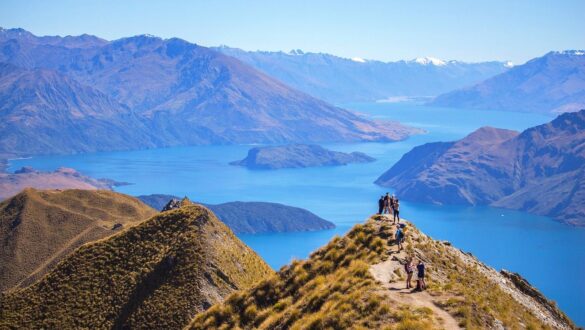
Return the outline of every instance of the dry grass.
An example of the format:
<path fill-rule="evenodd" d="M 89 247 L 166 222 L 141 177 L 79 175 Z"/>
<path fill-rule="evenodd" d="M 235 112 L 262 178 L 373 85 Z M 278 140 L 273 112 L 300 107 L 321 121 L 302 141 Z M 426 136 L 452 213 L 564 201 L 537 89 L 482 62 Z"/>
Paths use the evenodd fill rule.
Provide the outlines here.
<path fill-rule="evenodd" d="M 3 243 L 3 247 L 0 251 L 0 292 L 20 284 L 21 287 L 26 286 L 39 279 L 76 248 L 85 243 L 113 235 L 123 228 L 136 224 L 155 215 L 157 212 L 133 197 L 109 191 L 86 190 L 42 191 L 27 189 L 21 193 L 5 201 L 0 204 L 0 239 Z M 113 230 L 114 224 L 121 224 L 122 228 Z"/>
<path fill-rule="evenodd" d="M 186 206 L 179 209 L 163 213 L 108 239 L 82 246 L 39 282 L 29 288 L 11 293 L 0 298 L 0 328 L 82 328 L 103 329 L 126 327 L 134 329 L 176 329 L 184 327 L 196 313 L 205 309 L 235 290 L 249 287 L 254 283 L 273 274 L 272 270 L 252 251 L 235 237 L 232 232 L 206 209 L 199 206 Z"/>
<path fill-rule="evenodd" d="M 478 270 L 479 264 L 467 264 L 442 243 L 420 236 L 417 242 L 413 242 L 413 249 L 425 259 L 428 267 L 434 271 L 428 273 L 432 283 L 429 287 L 429 292 L 442 301 L 440 305 L 456 318 L 459 322 L 461 327 L 468 329 L 484 329 L 492 326 L 495 320 L 499 320 L 507 329 L 549 329 L 544 324 L 522 305 L 501 289 L 499 285 Z"/>
<path fill-rule="evenodd" d="M 414 312 L 406 314 L 405 310 L 390 305 L 388 301 L 375 292 L 379 287 L 369 273 L 370 264 L 378 262 L 387 248 L 387 243 L 371 223 L 355 226 L 348 235 L 342 238 L 336 237 L 326 246 L 317 251 L 306 261 L 296 261 L 284 268 L 276 275 L 249 290 L 233 294 L 226 301 L 197 316 L 191 324 L 191 329 L 236 329 L 240 328 L 277 329 L 281 328 L 300 329 L 374 329 L 389 325 L 397 329 L 429 329 L 430 314 Z"/>

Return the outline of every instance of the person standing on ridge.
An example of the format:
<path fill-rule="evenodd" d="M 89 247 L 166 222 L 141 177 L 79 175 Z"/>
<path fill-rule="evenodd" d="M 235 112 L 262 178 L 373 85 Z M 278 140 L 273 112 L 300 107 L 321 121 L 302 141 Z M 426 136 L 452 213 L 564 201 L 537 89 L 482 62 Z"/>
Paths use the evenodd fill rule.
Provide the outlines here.
<path fill-rule="evenodd" d="M 379 206 L 378 214 L 383 214 L 385 203 L 383 194 L 378 201 L 378 208 Z"/>
<path fill-rule="evenodd" d="M 384 212 L 388 214 L 390 214 L 390 197 L 388 191 L 384 197 Z"/>
<path fill-rule="evenodd" d="M 398 246 L 399 247 L 399 251 L 402 250 L 402 243 L 404 239 L 404 233 L 401 227 L 399 225 L 398 228 L 395 234 L 395 238 Z"/>
<path fill-rule="evenodd" d="M 395 199 L 395 202 L 393 206 L 393 217 L 394 223 L 400 223 L 399 208 L 399 200 L 397 199 Z"/>
<path fill-rule="evenodd" d="M 426 289 L 426 284 L 424 279 L 425 277 L 425 265 L 422 260 L 419 260 L 419 262 L 417 266 L 417 285 L 416 289 L 417 291 L 421 291 Z"/>
<path fill-rule="evenodd" d="M 411 281 L 413 275 L 414 269 L 414 267 L 412 263 L 413 262 L 413 258 L 411 257 L 409 257 L 406 262 L 404 266 L 405 268 L 405 272 L 407 273 L 406 286 L 407 289 L 411 289 L 412 288 Z"/>

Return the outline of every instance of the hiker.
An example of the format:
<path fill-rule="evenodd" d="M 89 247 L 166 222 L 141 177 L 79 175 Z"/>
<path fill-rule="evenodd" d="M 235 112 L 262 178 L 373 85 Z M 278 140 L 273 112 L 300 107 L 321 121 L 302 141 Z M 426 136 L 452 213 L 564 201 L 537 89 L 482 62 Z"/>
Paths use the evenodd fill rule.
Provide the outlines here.
<path fill-rule="evenodd" d="M 404 239 L 404 233 L 401 227 L 399 225 L 398 228 L 395 234 L 395 238 L 398 246 L 399 247 L 399 251 L 402 250 L 402 243 Z"/>
<path fill-rule="evenodd" d="M 407 289 L 411 289 L 412 288 L 411 281 L 413 275 L 414 269 L 414 267 L 412 263 L 414 258 L 410 257 L 407 260 L 407 261 L 404 266 L 405 267 L 405 271 L 407 275 L 406 283 L 406 287 Z"/>
<path fill-rule="evenodd" d="M 379 200 L 378 203 L 379 209 L 378 214 L 383 214 L 385 202 L 384 201 L 384 196 L 382 195 Z"/>
<path fill-rule="evenodd" d="M 382 213 L 386 213 L 389 214 L 390 212 L 390 197 L 388 192 L 387 192 L 384 198 L 384 212 Z"/>
<path fill-rule="evenodd" d="M 399 200 L 397 199 L 395 199 L 395 202 L 393 206 L 393 217 L 394 223 L 398 223 L 400 222 L 399 211 Z"/>
<path fill-rule="evenodd" d="M 422 260 L 419 260 L 419 262 L 417 266 L 417 285 L 416 289 L 417 291 L 421 291 L 426 289 L 426 284 L 424 279 L 425 277 L 425 265 Z"/>

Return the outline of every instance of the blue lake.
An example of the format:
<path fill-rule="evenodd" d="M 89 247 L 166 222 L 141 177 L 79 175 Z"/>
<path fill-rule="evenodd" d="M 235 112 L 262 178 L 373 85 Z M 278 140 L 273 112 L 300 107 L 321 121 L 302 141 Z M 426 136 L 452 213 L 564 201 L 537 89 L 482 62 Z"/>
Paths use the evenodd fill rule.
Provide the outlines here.
<path fill-rule="evenodd" d="M 327 242 L 334 235 L 342 235 L 353 225 L 362 221 L 377 210 L 377 197 L 390 190 L 373 185 L 373 181 L 413 147 L 428 142 L 456 140 L 482 126 L 490 126 L 520 130 L 550 121 L 552 117 L 532 114 L 489 111 L 472 111 L 419 106 L 412 104 L 369 103 L 365 104 L 344 104 L 343 107 L 364 113 L 374 118 L 395 120 L 426 129 L 428 133 L 395 143 L 370 143 L 332 144 L 325 147 L 341 151 L 362 151 L 378 159 L 375 163 L 348 165 L 350 166 L 266 171 L 251 171 L 241 167 L 229 166 L 228 162 L 244 158 L 250 146 L 203 146 L 63 156 L 38 157 L 11 161 L 9 171 L 28 165 L 43 170 L 52 170 L 62 166 L 72 167 L 88 175 L 129 182 L 134 185 L 118 187 L 118 191 L 133 195 L 160 193 L 187 196 L 194 200 L 207 203 L 218 203 L 230 201 L 272 201 L 305 208 L 337 224 L 337 229 L 317 232 L 249 235 L 240 235 L 241 239 L 253 248 L 273 267 L 277 269 L 295 258 L 304 258 L 312 251 Z M 481 260 L 498 269 L 503 268 L 520 273 L 550 298 L 554 300 L 579 324 L 585 323 L 585 229 L 566 226 L 547 218 L 514 211 L 483 207 L 440 206 L 401 202 L 401 215 L 415 223 L 419 228 L 436 239 L 448 240 L 463 250 L 471 252 Z"/>

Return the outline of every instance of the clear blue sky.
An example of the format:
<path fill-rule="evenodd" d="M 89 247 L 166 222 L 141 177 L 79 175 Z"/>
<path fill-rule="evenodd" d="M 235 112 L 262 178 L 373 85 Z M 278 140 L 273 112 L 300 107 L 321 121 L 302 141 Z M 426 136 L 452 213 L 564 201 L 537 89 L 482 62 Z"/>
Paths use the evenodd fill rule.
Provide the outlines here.
<path fill-rule="evenodd" d="M 585 49 L 585 0 L 520 0 L 392 1 L 388 0 L 370 1 L 315 0 L 257 1 L 249 0 L 233 1 L 211 0 L 176 1 L 124 0 L 50 0 L 0 0 L 0 26 L 7 28 L 21 27 L 39 35 L 74 35 L 87 33 L 110 39 L 147 33 L 165 37 L 178 37 L 206 46 L 227 45 L 248 50 L 289 50 L 295 48 L 316 52 L 325 52 L 347 57 L 359 57 L 383 60 L 409 59 L 424 56 L 471 61 L 494 60 L 511 60 L 518 64 L 552 50 Z"/>

